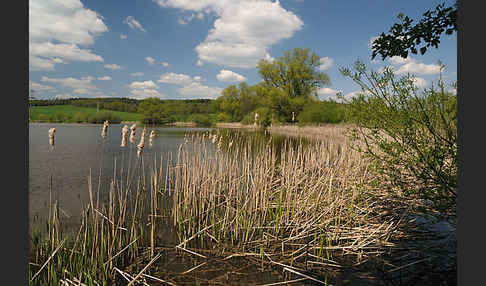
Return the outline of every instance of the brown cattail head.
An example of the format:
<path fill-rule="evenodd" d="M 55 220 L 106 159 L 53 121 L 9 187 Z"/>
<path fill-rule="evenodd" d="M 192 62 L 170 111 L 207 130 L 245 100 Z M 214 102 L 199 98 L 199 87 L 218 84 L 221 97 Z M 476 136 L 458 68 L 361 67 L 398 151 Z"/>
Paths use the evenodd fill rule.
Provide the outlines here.
<path fill-rule="evenodd" d="M 50 128 L 48 132 L 49 134 L 49 138 L 54 138 L 55 128 Z"/>
<path fill-rule="evenodd" d="M 134 124 L 130 127 L 131 131 L 130 138 L 129 138 L 131 143 L 134 143 L 135 141 L 135 136 L 136 124 Z"/>
<path fill-rule="evenodd" d="M 110 123 L 106 120 L 103 125 L 102 132 L 101 134 L 103 138 L 105 138 L 107 133 L 107 129 L 109 124 Z"/>
<path fill-rule="evenodd" d="M 222 136 L 220 136 L 219 139 L 217 147 L 218 152 L 219 151 L 221 151 L 222 145 Z"/>
<path fill-rule="evenodd" d="M 54 138 L 55 128 L 50 128 L 48 132 L 49 136 L 49 143 L 53 148 L 54 144 Z"/>
<path fill-rule="evenodd" d="M 146 129 L 144 127 L 144 130 L 141 135 L 141 139 L 138 145 L 137 144 L 138 153 L 137 151 L 138 156 L 140 156 L 142 152 L 145 145 L 145 133 Z"/>
<path fill-rule="evenodd" d="M 129 129 L 127 125 L 125 125 L 122 129 L 122 142 L 120 146 L 122 147 L 126 146 L 128 134 Z"/>
<path fill-rule="evenodd" d="M 153 144 L 153 139 L 155 136 L 155 132 L 153 130 L 150 132 L 149 139 L 149 144 L 151 148 Z"/>

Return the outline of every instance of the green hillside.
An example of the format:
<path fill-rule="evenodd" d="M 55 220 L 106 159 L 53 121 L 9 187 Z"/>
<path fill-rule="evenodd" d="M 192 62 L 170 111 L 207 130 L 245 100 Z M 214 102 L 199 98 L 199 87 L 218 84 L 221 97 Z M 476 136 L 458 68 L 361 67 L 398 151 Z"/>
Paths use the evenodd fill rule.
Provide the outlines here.
<path fill-rule="evenodd" d="M 80 123 L 84 122 L 95 123 L 106 119 L 116 123 L 116 121 L 139 121 L 139 114 L 137 113 L 116 111 L 103 109 L 97 110 L 97 108 L 85 107 L 81 107 L 70 105 L 50 105 L 48 106 L 30 106 L 30 120 L 37 122 L 64 122 L 73 123 L 77 122 Z"/>

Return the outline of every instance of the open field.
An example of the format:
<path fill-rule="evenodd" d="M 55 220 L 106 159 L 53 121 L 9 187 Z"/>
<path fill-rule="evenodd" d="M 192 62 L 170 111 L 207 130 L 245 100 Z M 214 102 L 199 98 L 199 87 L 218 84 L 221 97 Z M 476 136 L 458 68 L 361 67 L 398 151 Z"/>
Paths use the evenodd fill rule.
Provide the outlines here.
<path fill-rule="evenodd" d="M 70 105 L 52 105 L 50 106 L 34 106 L 30 107 L 30 117 L 32 121 L 38 121 L 42 119 L 42 117 L 46 118 L 57 115 L 55 113 L 63 113 L 65 117 L 71 118 L 77 113 L 89 115 L 93 115 L 97 113 L 97 108 L 81 107 Z M 134 113 L 117 111 L 101 109 L 100 108 L 99 112 L 109 112 L 116 116 L 120 117 L 122 121 L 134 122 L 139 120 L 139 113 Z"/>

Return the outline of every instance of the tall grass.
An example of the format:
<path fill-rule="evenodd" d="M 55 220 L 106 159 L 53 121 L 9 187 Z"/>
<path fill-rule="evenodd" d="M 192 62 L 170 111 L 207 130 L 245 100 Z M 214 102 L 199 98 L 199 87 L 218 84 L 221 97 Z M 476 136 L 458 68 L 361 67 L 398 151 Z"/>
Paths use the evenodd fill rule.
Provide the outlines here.
<path fill-rule="evenodd" d="M 390 221 L 385 223 L 373 207 L 375 196 L 364 191 L 371 175 L 368 171 L 366 162 L 355 152 L 345 146 L 322 141 L 304 148 L 302 144 L 287 140 L 279 153 L 270 142 L 262 142 L 259 147 L 245 142 L 229 153 L 207 145 L 209 141 L 197 136 L 191 138 L 191 143 L 181 146 L 176 165 L 172 168 L 170 186 L 173 196 L 173 221 L 179 232 L 181 242 L 178 247 L 183 248 L 189 246 L 198 236 L 212 240 L 237 252 L 271 257 L 275 255 L 296 265 L 303 262 L 303 255 L 314 255 L 319 263 L 325 256 L 329 260 L 332 251 L 337 249 L 362 257 L 366 250 L 380 248 L 387 244 L 388 238 L 395 229 Z"/>
<path fill-rule="evenodd" d="M 116 164 L 106 197 L 94 190 L 91 174 L 88 179 L 89 203 L 84 207 L 79 228 L 75 233 L 64 231 L 54 200 L 46 225 L 47 237 L 43 237 L 34 226 L 31 230 L 32 246 L 30 255 L 29 274 L 30 285 L 109 285 L 123 281 L 130 283 L 149 274 L 156 276 L 160 271 L 155 266 L 162 246 L 157 237 L 175 233 L 179 239 L 172 247 L 191 256 L 206 258 L 210 255 L 224 260 L 244 256 L 263 266 L 269 264 L 304 276 L 303 269 L 317 269 L 338 268 L 347 261 L 341 257 L 352 257 L 353 263 L 362 262 L 374 255 L 382 253 L 391 245 L 389 238 L 397 232 L 396 225 L 385 218 L 379 206 L 387 201 L 375 199 L 381 193 L 367 191 L 372 178 L 366 161 L 345 145 L 322 141 L 306 145 L 303 141 L 285 140 L 282 147 L 276 147 L 271 138 L 256 142 L 239 135 L 222 138 L 222 134 L 187 135 L 174 158 L 169 155 L 157 165 L 157 157 L 149 169 L 145 171 L 144 156 L 135 156 L 135 145 L 130 143 L 123 155 L 130 163 L 125 170 L 123 162 L 117 170 Z"/>

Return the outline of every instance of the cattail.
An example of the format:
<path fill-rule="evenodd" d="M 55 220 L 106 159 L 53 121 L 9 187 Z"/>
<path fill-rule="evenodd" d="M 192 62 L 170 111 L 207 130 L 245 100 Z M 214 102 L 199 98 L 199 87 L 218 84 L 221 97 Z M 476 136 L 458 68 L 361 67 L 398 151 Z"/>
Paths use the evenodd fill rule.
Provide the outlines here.
<path fill-rule="evenodd" d="M 292 122 L 296 121 L 295 120 L 295 112 L 292 112 Z"/>
<path fill-rule="evenodd" d="M 138 145 L 137 144 L 138 153 L 137 151 L 138 156 L 140 156 L 142 152 L 145 145 L 145 138 L 146 128 L 143 129 L 145 130 L 143 130 L 141 135 L 141 139 Z"/>
<path fill-rule="evenodd" d="M 48 132 L 49 136 L 49 142 L 51 146 L 54 146 L 54 138 L 55 128 L 50 128 Z"/>
<path fill-rule="evenodd" d="M 123 147 L 125 147 L 127 142 L 128 132 L 129 129 L 127 125 L 125 125 L 122 129 L 122 142 L 120 146 Z"/>
<path fill-rule="evenodd" d="M 149 136 L 149 144 L 151 148 L 153 144 L 153 139 L 155 136 L 155 132 L 152 130 Z"/>
<path fill-rule="evenodd" d="M 103 125 L 102 132 L 101 134 L 103 138 L 105 138 L 107 133 L 107 129 L 109 125 L 109 121 L 107 120 L 106 120 Z"/>
<path fill-rule="evenodd" d="M 129 138 L 131 143 L 134 143 L 135 141 L 135 136 L 136 124 L 134 124 L 130 127 L 131 131 L 130 138 Z"/>
<path fill-rule="evenodd" d="M 215 144 L 217 140 L 218 136 L 216 134 L 214 135 L 213 135 L 212 139 L 212 143 Z"/>
<path fill-rule="evenodd" d="M 221 137 L 220 135 L 219 140 L 217 147 L 218 151 L 221 151 L 222 143 L 222 135 Z"/>

